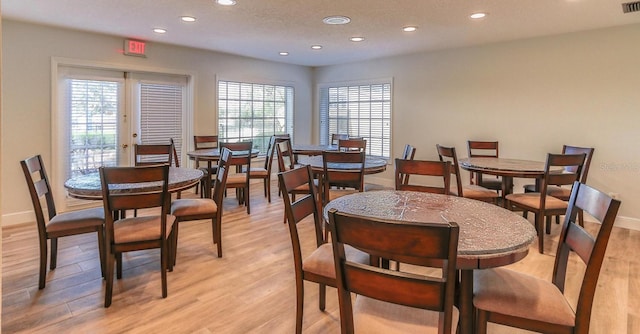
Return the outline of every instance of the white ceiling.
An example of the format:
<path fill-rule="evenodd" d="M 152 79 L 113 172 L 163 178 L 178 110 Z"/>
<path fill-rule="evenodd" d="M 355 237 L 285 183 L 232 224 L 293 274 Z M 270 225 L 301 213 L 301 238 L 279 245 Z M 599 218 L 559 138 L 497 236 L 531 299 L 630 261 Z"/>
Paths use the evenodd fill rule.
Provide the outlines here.
<path fill-rule="evenodd" d="M 20 20 L 145 40 L 152 49 L 154 41 L 211 50 L 281 62 L 310 66 L 321 66 L 430 50 L 436 50 L 587 30 L 636 23 L 640 23 L 640 12 L 624 14 L 621 4 L 632 0 L 338 0 L 237 0 L 237 5 L 228 7 L 219 5 L 212 0 L 2 0 L 2 18 Z M 324 25 L 321 19 L 330 15 L 343 15 L 351 18 L 351 23 L 341 26 Z M 488 12 L 487 18 L 474 21 L 467 18 L 472 12 Z M 401 28 L 407 25 L 418 25 L 418 31 L 406 34 Z M 184 24 L 179 17 L 184 15 L 194 16 L 198 21 Z M 357 35 L 365 37 L 365 41 L 358 43 L 350 42 L 349 37 Z M 156 27 L 165 28 L 168 32 L 162 36 L 151 31 Z M 314 51 L 309 47 L 319 43 L 324 49 Z M 289 56 L 279 56 L 280 51 L 289 51 Z"/>

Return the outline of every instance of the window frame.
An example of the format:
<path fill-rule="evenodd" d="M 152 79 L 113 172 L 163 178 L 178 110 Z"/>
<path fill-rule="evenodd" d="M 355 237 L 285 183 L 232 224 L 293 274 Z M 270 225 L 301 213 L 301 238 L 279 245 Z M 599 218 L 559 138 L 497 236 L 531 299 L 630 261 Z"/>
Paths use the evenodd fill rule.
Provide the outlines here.
<path fill-rule="evenodd" d="M 233 142 L 251 139 L 255 148 L 260 150 L 259 156 L 262 157 L 266 156 L 269 139 L 273 134 L 289 134 L 292 138 L 294 137 L 295 109 L 295 84 L 288 82 L 275 82 L 267 80 L 243 79 L 230 79 L 217 77 L 216 80 L 216 117 L 217 133 L 221 142 L 229 141 Z M 270 86 L 276 89 L 280 87 L 284 88 L 285 100 L 283 101 L 285 110 L 284 121 L 285 132 L 275 132 L 271 134 L 260 136 L 254 136 L 253 130 L 250 136 L 243 135 L 240 130 L 237 136 L 229 137 L 223 129 L 221 121 L 223 119 L 229 120 L 228 114 L 221 118 L 221 106 L 223 102 L 228 105 L 229 101 L 236 101 L 240 110 L 243 103 L 251 103 L 251 107 L 252 113 L 255 113 L 253 105 L 256 103 L 272 102 L 276 103 L 280 102 L 275 100 L 249 98 L 251 99 L 243 99 L 242 94 L 242 85 L 261 86 Z M 230 84 L 240 84 L 240 97 L 237 99 L 229 99 L 228 90 L 221 89 L 221 83 Z M 238 119 L 268 119 L 270 118 L 275 120 L 279 118 L 274 111 L 274 116 L 269 118 L 261 117 L 256 117 L 246 118 L 238 117 Z M 262 145 L 256 143 L 255 138 L 263 138 Z M 226 97 L 221 96 L 227 91 Z"/>
<path fill-rule="evenodd" d="M 331 139 L 330 120 L 330 104 L 335 103 L 341 103 L 346 104 L 350 103 L 346 101 L 336 102 L 329 102 L 330 97 L 329 92 L 331 88 L 345 88 L 347 89 L 356 87 L 382 85 L 388 85 L 388 101 L 383 98 L 382 100 L 364 100 L 354 103 L 370 103 L 373 101 L 384 103 L 388 103 L 388 118 L 384 117 L 384 109 L 382 117 L 379 118 L 382 122 L 380 139 L 382 147 L 378 152 L 383 154 L 371 154 L 371 147 L 369 143 L 372 137 L 370 129 L 368 134 L 363 135 L 359 130 L 353 133 L 347 133 L 351 136 L 358 137 L 363 137 L 368 140 L 367 147 L 367 154 L 386 159 L 390 161 L 393 154 L 393 78 L 379 78 L 377 79 L 353 81 L 331 82 L 327 82 L 318 84 L 318 94 L 319 140 L 321 145 L 328 145 Z M 388 121 L 388 126 L 385 130 L 384 121 Z M 371 114 L 371 107 L 369 107 L 368 113 Z M 385 150 L 389 154 L 385 155 Z M 386 146 L 385 148 L 385 140 L 387 141 Z M 388 131 L 388 137 L 385 135 Z"/>

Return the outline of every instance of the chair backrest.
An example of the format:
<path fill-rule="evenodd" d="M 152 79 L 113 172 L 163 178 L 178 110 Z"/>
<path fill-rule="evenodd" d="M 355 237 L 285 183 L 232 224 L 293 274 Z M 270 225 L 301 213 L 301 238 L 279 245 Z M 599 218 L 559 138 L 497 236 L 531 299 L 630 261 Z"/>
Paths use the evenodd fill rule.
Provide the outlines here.
<path fill-rule="evenodd" d="M 356 151 L 347 151 L 343 152 L 337 151 L 322 151 L 323 161 L 323 194 L 325 195 L 324 202 L 328 201 L 328 195 L 331 187 L 334 186 L 355 188 L 360 191 L 364 191 L 364 179 L 365 157 L 365 153 Z"/>
<path fill-rule="evenodd" d="M 499 157 L 499 146 L 498 141 L 474 141 L 468 140 L 468 155 L 471 159 L 471 157 Z"/>
<path fill-rule="evenodd" d="M 409 144 L 405 144 L 404 150 L 401 159 L 406 160 L 413 160 L 415 155 L 416 149 L 416 148 Z M 407 184 L 409 180 L 409 176 L 408 174 L 402 176 L 402 182 L 403 184 Z"/>
<path fill-rule="evenodd" d="M 558 287 L 560 291 L 564 291 L 565 280 L 567 272 L 570 251 L 574 251 L 586 265 L 577 303 L 576 314 L 576 324 L 575 333 L 588 333 L 594 294 L 609 238 L 621 202 L 610 197 L 604 193 L 585 184 L 575 182 L 573 186 L 559 241 L 554 265 L 552 282 Z M 595 238 L 576 222 L 577 211 L 584 211 L 601 223 Z"/>
<path fill-rule="evenodd" d="M 288 170 L 294 169 L 295 163 L 290 140 L 286 139 L 280 139 L 276 138 L 276 151 L 279 169 L 279 173 Z"/>
<path fill-rule="evenodd" d="M 449 188 L 451 171 L 450 173 L 451 166 L 450 162 L 419 160 L 406 160 L 395 158 L 395 190 L 407 190 L 443 194 L 447 195 L 450 193 Z M 404 175 L 416 175 L 441 177 L 441 186 L 412 183 L 414 184 L 403 183 Z M 414 177 L 411 181 L 415 181 Z"/>
<path fill-rule="evenodd" d="M 49 181 L 41 155 L 36 155 L 21 161 L 22 168 L 27 184 L 35 215 L 39 233 L 41 240 L 46 240 L 46 220 L 45 218 L 41 200 L 44 196 L 48 214 L 48 219 L 52 219 L 57 214 L 53 197 Z"/>
<path fill-rule="evenodd" d="M 194 136 L 194 150 L 212 148 L 217 148 L 219 143 L 218 136 L 216 135 L 203 135 L 199 136 Z"/>
<path fill-rule="evenodd" d="M 219 144 L 221 149 L 226 148 L 233 152 L 233 153 L 229 161 L 230 166 L 231 165 L 241 166 L 245 165 L 248 171 L 250 169 L 251 155 L 251 151 L 254 144 L 250 141 L 246 141 L 244 142 L 224 142 Z"/>
<path fill-rule="evenodd" d="M 171 165 L 173 160 L 174 148 L 172 141 L 170 144 L 135 144 L 134 146 L 135 158 L 134 165 L 137 166 L 153 165 L 162 164 L 167 164 Z"/>
<path fill-rule="evenodd" d="M 347 139 L 350 137 L 346 134 L 332 134 L 330 144 L 333 145 L 338 145 L 338 141 Z"/>
<path fill-rule="evenodd" d="M 456 178 L 455 183 L 457 191 L 458 196 L 463 197 L 463 191 L 457 155 L 455 147 L 447 147 L 436 144 L 436 146 L 440 161 L 446 162 L 447 161 L 451 163 L 451 173 Z"/>
<path fill-rule="evenodd" d="M 276 135 L 274 135 L 270 137 L 269 141 L 265 158 L 264 167 L 264 169 L 268 171 L 269 175 L 270 174 L 272 166 L 275 150 Z"/>
<path fill-rule="evenodd" d="M 297 228 L 297 224 L 309 216 L 313 215 L 316 241 L 317 247 L 326 242 L 323 237 L 323 224 L 315 185 L 313 181 L 313 176 L 311 168 L 308 164 L 302 167 L 278 173 L 278 178 L 280 187 L 283 191 L 283 201 L 291 238 L 296 272 L 302 272 L 302 256 L 300 244 L 300 239 Z M 297 188 L 299 189 L 306 185 L 305 189 L 309 189 L 308 194 L 302 194 L 296 190 L 295 200 L 293 200 L 292 191 Z"/>
<path fill-rule="evenodd" d="M 100 172 L 103 202 L 105 213 L 105 232 L 107 246 L 114 242 L 114 231 L 113 226 L 115 218 L 113 213 L 129 210 L 157 207 L 161 207 L 161 221 L 158 227 L 159 231 L 158 238 L 160 239 L 166 235 L 166 217 L 169 211 L 171 197 L 168 192 L 169 164 L 164 164 L 160 165 L 153 165 L 130 167 L 100 167 Z M 119 190 L 121 184 L 153 183 L 154 182 L 158 184 L 155 189 L 142 192 L 123 192 Z"/>
<path fill-rule="evenodd" d="M 366 152 L 366 140 L 362 139 L 348 138 L 350 139 L 339 139 L 338 142 L 338 150 L 343 151 L 353 151 Z"/>
<path fill-rule="evenodd" d="M 448 223 L 403 223 L 346 214 L 333 209 L 329 210 L 329 224 L 336 268 L 336 276 L 339 299 L 342 333 L 353 333 L 354 327 L 351 300 L 351 293 L 391 303 L 440 312 L 440 333 L 451 333 L 453 308 L 456 279 L 456 266 L 459 230 L 458 225 L 454 222 Z M 348 261 L 345 254 L 345 245 L 349 245 L 373 255 L 372 256 L 420 266 L 442 268 L 429 275 L 417 275 Z"/>
<path fill-rule="evenodd" d="M 218 217 L 222 217 L 223 202 L 225 189 L 228 175 L 229 171 L 229 162 L 232 157 L 232 153 L 229 149 L 225 148 L 221 148 L 220 157 L 218 161 L 218 165 L 217 169 L 213 187 L 213 199 L 217 206 L 218 213 Z"/>
<path fill-rule="evenodd" d="M 554 154 L 548 153 L 545 165 L 545 172 L 544 177 L 541 183 L 540 192 L 544 196 L 540 196 L 540 208 L 544 211 L 546 200 L 547 189 L 549 185 L 555 185 L 559 186 L 566 185 L 573 185 L 575 181 L 579 181 L 579 179 L 586 156 L 584 153 L 576 154 Z M 562 168 L 563 172 L 558 172 L 556 168 Z"/>
<path fill-rule="evenodd" d="M 580 177 L 580 183 L 586 183 L 589 169 L 592 157 L 594 152 L 594 148 L 580 147 L 575 146 L 563 145 L 562 154 L 574 154 L 585 153 L 586 155 L 585 161 L 582 170 Z M 567 171 L 574 171 L 568 167 Z"/>
<path fill-rule="evenodd" d="M 173 164 L 176 167 L 180 167 L 180 160 L 178 155 L 176 146 L 174 141 L 173 138 L 170 138 L 170 142 L 173 148 L 172 154 Z"/>

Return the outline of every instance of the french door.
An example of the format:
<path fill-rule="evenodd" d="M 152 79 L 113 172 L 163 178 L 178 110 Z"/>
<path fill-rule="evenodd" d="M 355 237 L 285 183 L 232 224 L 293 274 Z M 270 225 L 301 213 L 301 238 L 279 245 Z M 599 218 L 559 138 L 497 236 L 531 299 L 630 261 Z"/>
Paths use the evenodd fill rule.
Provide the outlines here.
<path fill-rule="evenodd" d="M 64 211 L 67 207 L 87 204 L 67 197 L 63 185 L 65 180 L 72 177 L 95 172 L 102 166 L 125 166 L 133 164 L 133 144 L 144 144 L 168 143 L 171 137 L 174 141 L 180 157 L 182 153 L 182 144 L 187 134 L 187 76 L 147 73 L 137 73 L 111 70 L 64 67 L 58 70 L 58 101 L 56 129 L 57 145 L 53 145 L 53 155 L 57 173 L 53 183 L 59 203 L 65 203 L 60 209 Z"/>

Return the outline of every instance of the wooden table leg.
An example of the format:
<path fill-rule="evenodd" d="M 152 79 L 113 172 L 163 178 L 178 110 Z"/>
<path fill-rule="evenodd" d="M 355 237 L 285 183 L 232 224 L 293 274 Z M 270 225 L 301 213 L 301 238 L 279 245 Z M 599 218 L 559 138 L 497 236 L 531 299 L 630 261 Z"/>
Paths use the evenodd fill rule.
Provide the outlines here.
<path fill-rule="evenodd" d="M 460 282 L 459 309 L 460 313 L 459 326 L 459 333 L 464 334 L 469 334 L 474 333 L 474 324 L 473 299 L 473 269 L 465 269 L 460 271 L 461 278 Z"/>

